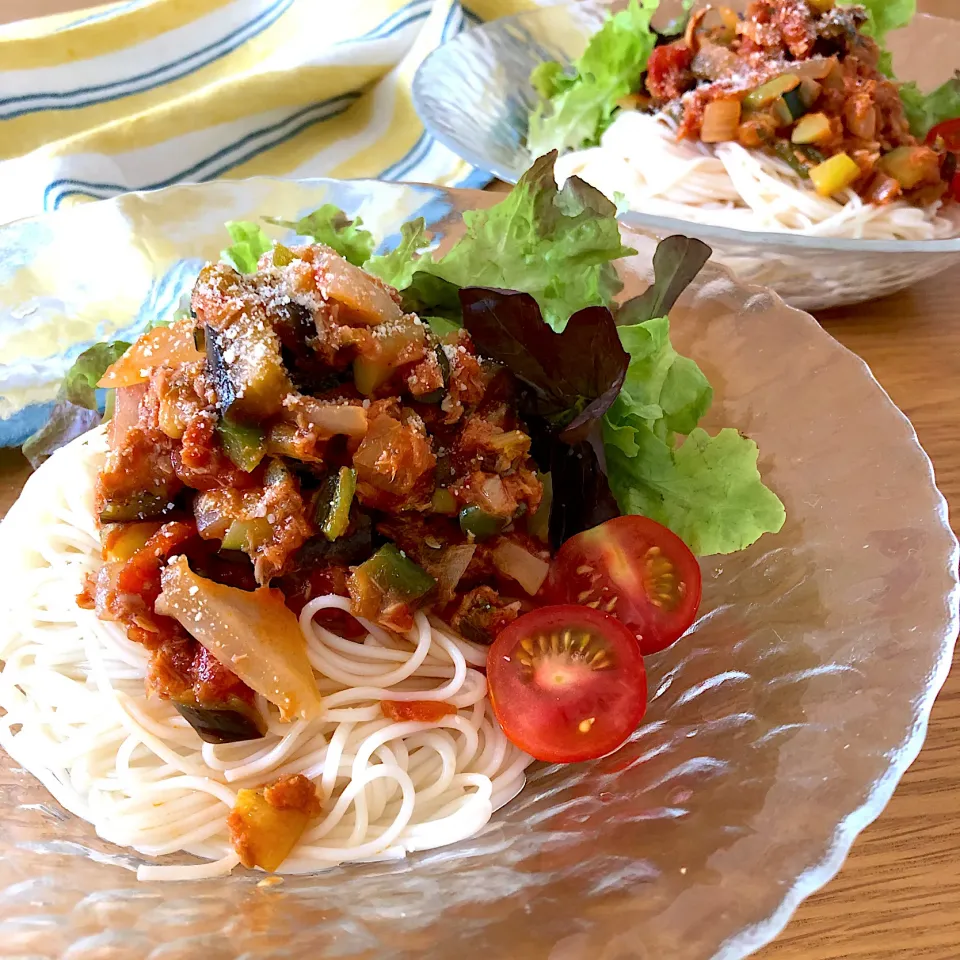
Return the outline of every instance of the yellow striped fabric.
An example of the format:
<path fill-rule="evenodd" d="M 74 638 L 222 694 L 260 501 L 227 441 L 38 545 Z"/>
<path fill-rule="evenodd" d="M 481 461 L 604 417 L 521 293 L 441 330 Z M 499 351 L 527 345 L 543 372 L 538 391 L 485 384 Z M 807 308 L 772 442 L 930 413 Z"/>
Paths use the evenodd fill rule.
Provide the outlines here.
<path fill-rule="evenodd" d="M 480 185 L 489 179 L 426 135 L 411 105 L 410 88 L 417 66 L 431 50 L 474 22 L 536 6 L 535 0 L 471 0 L 469 7 L 454 0 L 127 0 L 83 12 L 22 22 L 0 28 L 0 223 L 73 204 L 176 183 L 267 175 L 294 177 L 373 177 L 454 185 Z"/>

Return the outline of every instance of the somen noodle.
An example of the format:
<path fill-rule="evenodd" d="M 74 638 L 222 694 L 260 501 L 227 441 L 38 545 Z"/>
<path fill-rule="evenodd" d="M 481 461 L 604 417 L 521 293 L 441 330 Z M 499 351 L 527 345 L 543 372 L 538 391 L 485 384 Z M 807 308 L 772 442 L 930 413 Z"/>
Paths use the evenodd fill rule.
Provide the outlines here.
<path fill-rule="evenodd" d="M 277 710 L 258 695 L 257 705 L 269 728 L 264 739 L 221 745 L 203 743 L 170 703 L 144 693 L 150 651 L 126 638 L 123 628 L 76 606 L 85 575 L 100 567 L 101 547 L 93 506 L 95 479 L 107 446 L 103 428 L 65 446 L 33 475 L 0 527 L 6 602 L 0 678 L 0 744 L 69 810 L 91 823 L 102 838 L 154 858 L 186 851 L 207 863 L 139 866 L 138 877 L 159 880 L 195 879 L 225 875 L 239 863 L 225 822 L 240 790 L 288 773 L 302 773 L 316 782 L 323 810 L 282 865 L 281 873 L 301 873 L 348 861 L 394 858 L 475 835 L 495 811 L 522 788 L 529 757 L 509 743 L 493 717 L 482 671 L 487 652 L 419 611 L 409 635 L 403 638 L 363 620 L 366 636 L 360 642 L 339 637 L 313 622 L 317 611 L 350 603 L 333 595 L 313 598 L 299 618 L 325 708 L 319 719 L 281 724 Z M 458 711 L 434 723 L 389 720 L 380 712 L 380 700 L 444 700 Z"/>
<path fill-rule="evenodd" d="M 603 135 L 599 146 L 567 153 L 556 161 L 558 181 L 577 175 L 612 198 L 620 194 L 626 207 L 642 213 L 743 230 L 782 232 L 824 237 L 881 240 L 933 240 L 951 237 L 960 232 L 960 225 L 942 214 L 940 201 L 921 208 L 903 199 L 879 206 L 865 201 L 851 187 L 841 192 L 842 200 L 821 196 L 784 162 L 759 150 L 748 150 L 734 142 L 710 145 L 675 138 L 673 125 L 666 117 L 623 110 Z"/>

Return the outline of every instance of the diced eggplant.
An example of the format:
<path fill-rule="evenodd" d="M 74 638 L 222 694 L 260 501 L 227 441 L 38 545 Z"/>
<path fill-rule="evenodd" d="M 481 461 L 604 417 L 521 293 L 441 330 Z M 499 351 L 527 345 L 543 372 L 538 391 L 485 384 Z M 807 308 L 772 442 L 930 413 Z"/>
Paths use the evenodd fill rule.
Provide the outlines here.
<path fill-rule="evenodd" d="M 434 391 L 419 398 L 421 402 L 429 403 L 433 404 L 442 402 L 447 393 L 450 375 L 450 363 L 442 345 L 436 345 L 434 352 L 442 375 L 443 386 Z"/>
<path fill-rule="evenodd" d="M 373 531 L 372 522 L 368 514 L 360 513 L 356 518 L 349 533 L 331 542 L 323 535 L 312 538 L 304 543 L 295 556 L 294 563 L 295 570 L 307 570 L 327 564 L 333 564 L 346 566 L 358 564 L 370 556 L 373 548 Z"/>
<path fill-rule="evenodd" d="M 183 716 L 204 742 L 216 744 L 239 742 L 260 739 L 265 736 L 267 729 L 266 723 L 255 706 L 237 697 L 232 697 L 222 703 L 200 703 L 194 699 L 181 699 L 172 701 L 179 714 Z"/>
<path fill-rule="evenodd" d="M 220 412 L 238 422 L 259 422 L 281 410 L 283 398 L 292 391 L 292 384 L 284 368 L 280 353 L 280 344 L 274 331 L 265 321 L 241 316 L 224 330 L 218 331 L 208 326 L 205 330 L 205 342 L 208 367 L 217 396 Z"/>
<path fill-rule="evenodd" d="M 281 355 L 283 363 L 295 386 L 304 394 L 321 394 L 337 386 L 345 380 L 344 374 L 331 369 L 316 349 L 317 328 L 311 311 L 300 304 L 292 302 L 272 306 L 270 319 L 281 345 Z M 275 253 L 282 245 L 276 245 Z"/>

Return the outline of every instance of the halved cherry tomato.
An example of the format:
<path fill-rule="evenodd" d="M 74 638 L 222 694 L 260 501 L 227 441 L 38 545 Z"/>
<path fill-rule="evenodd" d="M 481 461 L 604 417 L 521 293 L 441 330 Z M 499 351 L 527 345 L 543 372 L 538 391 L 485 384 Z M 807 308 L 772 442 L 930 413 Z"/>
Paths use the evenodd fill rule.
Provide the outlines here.
<path fill-rule="evenodd" d="M 520 617 L 501 632 L 490 649 L 487 662 L 488 687 L 495 714 L 508 740 L 539 760 L 564 764 L 605 756 L 625 742 L 644 716 L 647 701 L 646 680 L 642 656 L 631 631 L 613 617 L 582 606 L 570 604 L 540 608 Z"/>
<path fill-rule="evenodd" d="M 960 118 L 955 118 L 941 123 L 932 128 L 928 134 L 926 141 L 928 145 L 934 145 L 941 139 L 946 149 L 954 153 L 960 153 Z M 960 171 L 953 175 L 949 193 L 955 199 L 960 200 Z"/>
<path fill-rule="evenodd" d="M 960 151 L 960 118 L 955 118 L 943 122 L 933 127 L 928 134 L 927 139 L 927 143 L 931 145 L 939 138 L 942 138 L 947 149 L 955 151 Z"/>
<path fill-rule="evenodd" d="M 693 624 L 701 597 L 701 573 L 696 559 L 681 539 L 665 527 L 648 518 L 630 515 L 609 520 L 566 541 L 555 556 L 543 590 L 543 597 L 547 603 L 578 603 L 612 614 L 634 632 L 644 656 L 671 646 Z"/>

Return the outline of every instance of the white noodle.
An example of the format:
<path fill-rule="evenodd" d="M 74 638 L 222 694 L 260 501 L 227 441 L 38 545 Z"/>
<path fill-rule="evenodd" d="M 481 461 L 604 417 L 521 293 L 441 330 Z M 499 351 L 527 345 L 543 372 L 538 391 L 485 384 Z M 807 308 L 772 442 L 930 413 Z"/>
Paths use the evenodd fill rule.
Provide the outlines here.
<path fill-rule="evenodd" d="M 530 758 L 508 742 L 492 715 L 482 671 L 486 651 L 419 613 L 409 637 L 395 636 L 369 623 L 363 641 L 346 640 L 317 625 L 313 619 L 318 610 L 350 608 L 341 596 L 316 597 L 304 609 L 300 621 L 326 710 L 319 719 L 284 724 L 261 696 L 257 704 L 268 721 L 268 734 L 261 740 L 222 745 L 205 744 L 167 702 L 144 696 L 148 651 L 127 639 L 122 628 L 76 606 L 85 575 L 100 566 L 100 546 L 93 514 L 93 485 L 107 445 L 102 429 L 69 444 L 33 475 L 0 527 L 0 569 L 5 597 L 0 642 L 0 709 L 0 743 L 16 761 L 36 776 L 67 809 L 90 822 L 102 838 L 153 857 L 188 852 L 209 863 L 141 865 L 137 875 L 144 880 L 190 880 L 226 875 L 239 863 L 225 822 L 239 789 L 261 785 L 283 774 L 302 773 L 315 782 L 324 807 L 279 872 L 305 873 L 348 861 L 392 858 L 470 837 L 522 788 Z M 459 710 L 436 723 L 391 721 L 380 712 L 382 699 L 447 701 Z"/>
<path fill-rule="evenodd" d="M 820 196 L 785 163 L 762 152 L 746 149 L 734 142 L 707 146 L 699 142 L 677 141 L 668 118 L 631 111 L 621 112 L 603 135 L 599 147 L 568 153 L 556 162 L 557 177 L 560 182 L 575 174 L 611 197 L 622 194 L 628 207 L 638 212 L 742 230 L 778 232 L 837 238 L 880 240 L 935 240 L 956 236 L 960 230 L 956 220 L 942 215 L 940 202 L 921 208 L 902 200 L 880 206 L 864 202 L 851 188 L 842 193 L 843 202 Z"/>

